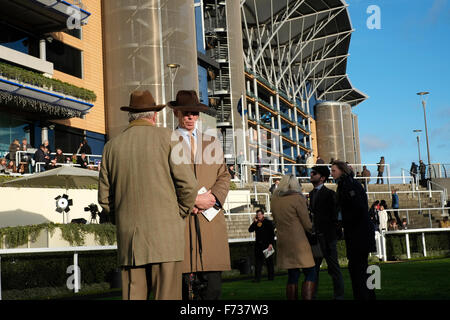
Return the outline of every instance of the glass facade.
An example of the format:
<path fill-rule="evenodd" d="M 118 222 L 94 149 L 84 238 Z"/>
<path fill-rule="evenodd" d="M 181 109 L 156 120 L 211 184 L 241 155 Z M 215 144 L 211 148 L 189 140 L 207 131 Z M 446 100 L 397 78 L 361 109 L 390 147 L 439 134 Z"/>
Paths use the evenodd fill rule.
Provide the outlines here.
<path fill-rule="evenodd" d="M 0 22 L 0 45 L 35 57 L 39 57 L 39 40 L 22 31 L 15 28 L 11 26 L 4 24 Z"/>
<path fill-rule="evenodd" d="M 47 47 L 46 48 L 47 61 L 52 62 L 56 70 L 66 73 L 79 78 L 82 78 L 82 51 L 75 48 L 67 45 L 57 40 L 54 39 L 50 42 L 46 42 Z"/>
<path fill-rule="evenodd" d="M 0 157 L 2 157 L 8 153 L 10 144 L 15 139 L 19 139 L 20 143 L 23 138 L 27 138 L 28 142 L 32 142 L 33 123 L 28 121 L 22 120 L 11 115 L 6 113 L 0 112 Z"/>

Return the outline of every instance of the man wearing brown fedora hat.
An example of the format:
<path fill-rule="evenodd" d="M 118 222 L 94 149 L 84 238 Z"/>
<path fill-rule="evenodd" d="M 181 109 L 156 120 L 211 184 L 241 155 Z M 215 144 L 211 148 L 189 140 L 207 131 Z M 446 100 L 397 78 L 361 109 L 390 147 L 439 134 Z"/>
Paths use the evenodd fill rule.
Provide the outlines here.
<path fill-rule="evenodd" d="M 157 112 L 165 107 L 161 105 L 157 105 L 149 91 L 136 91 L 131 94 L 129 106 L 120 107 L 122 111 L 129 111 L 129 125 L 121 134 L 107 142 L 104 148 L 99 177 L 98 201 L 107 214 L 115 215 L 117 230 L 118 258 L 122 271 L 123 300 L 146 300 L 152 288 L 156 300 L 181 300 L 182 262 L 184 258 L 184 242 L 185 216 L 193 209 L 197 193 L 197 182 L 189 164 L 175 164 L 172 160 L 171 154 L 175 145 L 171 140 L 171 130 L 155 127 Z"/>
<path fill-rule="evenodd" d="M 198 127 L 199 112 L 206 112 L 210 108 L 199 102 L 196 92 L 184 90 L 177 93 L 176 101 L 168 102 L 178 120 L 178 126 L 175 131 L 174 139 L 180 141 L 191 158 L 191 167 L 197 179 L 200 192 L 196 199 L 195 208 L 188 218 L 185 231 L 185 259 L 183 263 L 183 299 L 216 300 L 220 298 L 221 292 L 221 271 L 230 270 L 230 255 L 228 241 L 227 226 L 222 208 L 228 193 L 230 185 L 230 175 L 224 161 L 223 152 L 220 142 L 215 138 L 209 135 L 203 134 Z M 202 213 L 207 209 L 213 207 L 220 210 L 210 221 Z M 205 192 L 201 193 L 202 188 Z"/>

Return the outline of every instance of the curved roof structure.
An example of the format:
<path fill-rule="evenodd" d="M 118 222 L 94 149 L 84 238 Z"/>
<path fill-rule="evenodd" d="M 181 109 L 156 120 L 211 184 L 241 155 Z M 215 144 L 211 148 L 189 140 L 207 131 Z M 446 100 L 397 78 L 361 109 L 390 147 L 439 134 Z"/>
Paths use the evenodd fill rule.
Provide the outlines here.
<path fill-rule="evenodd" d="M 293 99 L 301 97 L 303 101 L 307 101 L 314 96 L 318 100 L 343 101 L 355 106 L 369 97 L 353 87 L 346 73 L 347 60 L 351 34 L 353 30 L 345 1 L 341 0 L 241 0 L 242 24 L 244 39 L 244 52 L 246 68 L 254 70 L 277 88 L 285 92 Z"/>

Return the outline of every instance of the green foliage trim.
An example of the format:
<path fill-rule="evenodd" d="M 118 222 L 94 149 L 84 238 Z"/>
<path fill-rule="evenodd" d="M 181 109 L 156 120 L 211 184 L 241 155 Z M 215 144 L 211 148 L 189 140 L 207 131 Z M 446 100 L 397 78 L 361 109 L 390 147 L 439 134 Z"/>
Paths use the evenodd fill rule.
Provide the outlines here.
<path fill-rule="evenodd" d="M 61 228 L 62 238 L 70 243 L 71 246 L 83 246 L 85 242 L 85 236 L 90 233 L 95 235 L 95 240 L 99 242 L 102 245 L 114 245 L 116 242 L 116 226 L 111 224 L 64 224 L 44 223 L 46 224 L 0 228 L 0 248 L 4 244 L 9 248 L 16 248 L 27 244 L 29 238 L 30 242 L 35 242 L 42 230 L 48 230 L 52 236 L 56 228 Z"/>
<path fill-rule="evenodd" d="M 18 67 L 8 64 L 0 62 L 0 75 L 4 76 L 4 77 L 43 88 L 47 88 L 53 91 L 58 92 L 65 94 L 88 101 L 92 102 L 96 101 L 96 94 L 92 91 L 84 88 L 78 87 L 69 83 L 61 81 L 56 79 L 48 78 L 39 73 L 31 71 Z"/>
<path fill-rule="evenodd" d="M 24 226 L 8 227 L 0 229 L 0 247 L 3 247 L 4 242 L 8 248 L 15 248 L 27 244 L 29 239 L 31 242 L 35 242 L 42 230 L 48 230 L 52 235 L 57 225 L 52 223 Z"/>
<path fill-rule="evenodd" d="M 4 176 L 0 176 L 0 185 L 5 182 L 7 182 L 18 178 L 19 177 L 10 176 L 6 176 L 6 175 Z"/>
<path fill-rule="evenodd" d="M 90 233 L 95 235 L 95 240 L 99 242 L 102 245 L 112 245 L 116 243 L 116 227 L 111 224 L 63 224 L 58 226 L 62 232 L 62 238 L 67 241 L 73 246 L 83 246 L 85 243 L 84 239 L 85 239 L 86 234 Z"/>

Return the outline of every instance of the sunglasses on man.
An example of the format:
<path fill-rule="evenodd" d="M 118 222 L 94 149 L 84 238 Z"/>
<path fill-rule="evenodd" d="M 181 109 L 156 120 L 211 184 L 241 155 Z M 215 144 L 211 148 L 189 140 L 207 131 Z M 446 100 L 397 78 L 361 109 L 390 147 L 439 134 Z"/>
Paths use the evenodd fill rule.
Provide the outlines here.
<path fill-rule="evenodd" d="M 199 114 L 199 112 L 191 111 L 182 111 L 182 115 L 185 116 L 190 116 L 190 115 L 194 116 L 198 116 Z"/>

